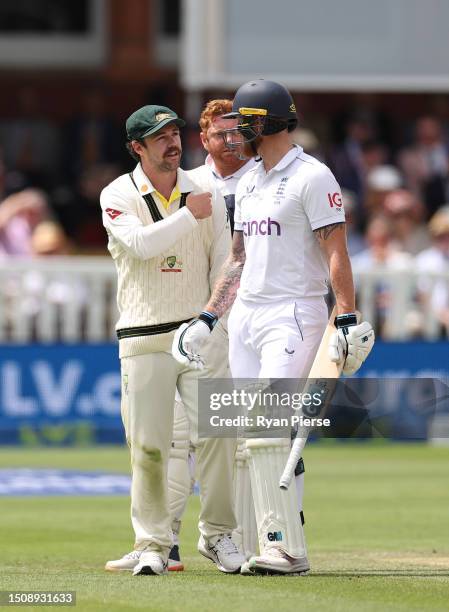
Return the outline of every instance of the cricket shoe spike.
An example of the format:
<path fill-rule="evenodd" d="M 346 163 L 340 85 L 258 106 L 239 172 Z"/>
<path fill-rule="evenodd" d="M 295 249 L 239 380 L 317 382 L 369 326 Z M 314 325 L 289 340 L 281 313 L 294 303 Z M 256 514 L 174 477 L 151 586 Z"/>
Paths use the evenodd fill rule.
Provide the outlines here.
<path fill-rule="evenodd" d="M 241 566 L 245 562 L 245 558 L 240 552 L 231 538 L 231 534 L 222 534 L 206 540 L 202 535 L 198 543 L 198 551 L 204 556 L 214 562 L 220 571 L 226 573 L 239 573 Z"/>
<path fill-rule="evenodd" d="M 129 553 L 123 556 L 121 559 L 108 561 L 105 566 L 105 570 L 113 572 L 126 571 L 133 571 L 136 565 L 138 564 L 142 551 L 134 550 Z"/>
<path fill-rule="evenodd" d="M 151 551 L 143 551 L 141 555 L 138 563 L 135 567 L 133 571 L 133 576 L 142 575 L 160 575 L 167 574 L 167 563 L 163 560 L 161 556 L 155 552 Z"/>
<path fill-rule="evenodd" d="M 168 571 L 184 571 L 184 566 L 180 558 L 179 551 L 179 545 L 174 545 L 170 551 L 168 559 Z"/>
<path fill-rule="evenodd" d="M 275 547 L 270 547 L 265 549 L 264 555 L 258 556 L 254 556 L 247 562 L 242 565 L 241 574 L 246 575 L 254 575 L 258 574 L 267 575 L 297 575 L 306 574 L 310 568 L 307 557 L 297 558 L 290 557 L 286 552 L 279 548 Z"/>

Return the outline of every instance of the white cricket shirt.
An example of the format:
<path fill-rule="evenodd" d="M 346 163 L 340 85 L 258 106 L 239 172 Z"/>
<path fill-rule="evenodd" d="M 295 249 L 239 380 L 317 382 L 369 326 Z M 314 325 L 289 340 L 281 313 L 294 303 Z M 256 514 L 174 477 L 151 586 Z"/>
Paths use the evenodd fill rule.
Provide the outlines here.
<path fill-rule="evenodd" d="M 340 187 L 328 167 L 303 151 L 301 147 L 295 145 L 279 162 L 276 166 L 266 173 L 263 163 L 259 163 L 242 177 L 237 186 L 235 209 L 235 230 L 243 231 L 246 257 L 238 295 L 243 300 L 253 302 L 268 302 L 327 294 L 329 273 L 327 261 L 313 233 L 318 228 L 345 220 Z"/>
<path fill-rule="evenodd" d="M 120 316 L 116 326 L 120 340 L 120 357 L 170 350 L 177 322 L 194 318 L 207 301 L 219 272 L 229 253 L 231 241 L 230 229 L 227 221 L 224 201 L 218 189 L 212 191 L 212 216 L 198 221 L 186 206 L 181 206 L 181 197 L 175 199 L 167 210 L 161 201 L 139 163 L 133 173 L 120 176 L 102 191 L 100 201 L 103 213 L 103 222 L 109 238 L 108 247 L 115 263 L 118 275 L 118 288 L 117 299 Z M 182 169 L 177 170 L 177 184 L 180 193 L 200 193 L 211 190 L 211 181 L 203 181 L 198 176 L 194 182 Z M 148 193 L 152 194 L 155 207 L 161 218 L 155 220 L 153 206 L 144 197 Z"/>
<path fill-rule="evenodd" d="M 235 207 L 235 195 L 238 183 L 245 173 L 259 164 L 255 160 L 255 158 L 251 158 L 240 168 L 232 174 L 224 177 L 220 175 L 210 154 L 206 157 L 205 164 L 187 172 L 188 176 L 194 181 L 197 179 L 212 180 L 214 185 L 217 187 L 224 198 L 231 224 L 231 229 L 233 230 Z"/>
<path fill-rule="evenodd" d="M 214 178 L 215 182 L 223 196 L 230 195 L 234 195 L 236 192 L 238 182 L 247 171 L 255 167 L 257 163 L 254 158 L 250 158 L 245 164 L 232 174 L 224 177 L 220 175 L 211 156 L 207 155 L 205 162 L 204 167 L 207 168 Z"/>

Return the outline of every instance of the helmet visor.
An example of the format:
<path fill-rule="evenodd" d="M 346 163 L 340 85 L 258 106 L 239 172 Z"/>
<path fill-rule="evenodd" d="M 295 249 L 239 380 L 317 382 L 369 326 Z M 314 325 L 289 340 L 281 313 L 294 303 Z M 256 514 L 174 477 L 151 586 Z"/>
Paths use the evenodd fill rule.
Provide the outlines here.
<path fill-rule="evenodd" d="M 252 142 L 257 138 L 262 135 L 264 128 L 267 113 L 266 109 L 250 108 L 241 107 L 238 113 L 231 113 L 227 117 L 232 118 L 237 117 L 238 121 L 237 126 L 223 131 L 223 138 L 226 146 L 230 149 L 236 149 L 241 148 L 244 144 Z"/>

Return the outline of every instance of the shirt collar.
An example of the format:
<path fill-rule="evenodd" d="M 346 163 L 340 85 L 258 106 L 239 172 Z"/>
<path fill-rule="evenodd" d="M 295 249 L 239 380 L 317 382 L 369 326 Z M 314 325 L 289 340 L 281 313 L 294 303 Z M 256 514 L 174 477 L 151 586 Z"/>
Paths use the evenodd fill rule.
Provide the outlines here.
<path fill-rule="evenodd" d="M 271 171 L 282 171 L 296 159 L 303 151 L 302 147 L 298 145 L 294 144 L 292 148 L 285 154 L 277 164 L 277 165 L 273 167 Z"/>
<path fill-rule="evenodd" d="M 155 189 L 151 182 L 144 172 L 140 163 L 139 162 L 133 172 L 133 177 L 138 189 L 140 194 L 143 196 L 147 194 L 155 191 Z"/>
<path fill-rule="evenodd" d="M 179 189 L 178 184 L 176 184 L 172 191 L 169 199 L 167 200 L 159 191 L 155 190 L 154 191 L 161 201 L 164 207 L 168 210 L 171 204 L 178 200 L 181 196 L 181 193 Z"/>
<path fill-rule="evenodd" d="M 215 163 L 213 159 L 210 154 L 208 154 L 205 161 L 205 165 L 209 168 L 216 178 L 223 180 L 228 180 L 232 178 L 239 178 L 255 165 L 255 161 L 254 158 L 249 159 L 242 167 L 232 174 L 225 176 L 226 177 L 221 176 L 216 168 Z"/>

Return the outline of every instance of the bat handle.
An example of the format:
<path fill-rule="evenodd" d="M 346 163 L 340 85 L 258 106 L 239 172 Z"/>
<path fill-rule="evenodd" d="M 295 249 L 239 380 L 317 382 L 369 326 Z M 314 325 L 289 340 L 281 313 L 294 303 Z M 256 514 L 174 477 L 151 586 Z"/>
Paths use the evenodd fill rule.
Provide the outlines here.
<path fill-rule="evenodd" d="M 286 463 L 284 470 L 279 482 L 279 487 L 282 489 L 287 490 L 289 487 L 294 476 L 295 469 L 300 458 L 307 440 L 307 436 L 305 437 L 298 437 L 294 439 L 287 462 Z"/>

